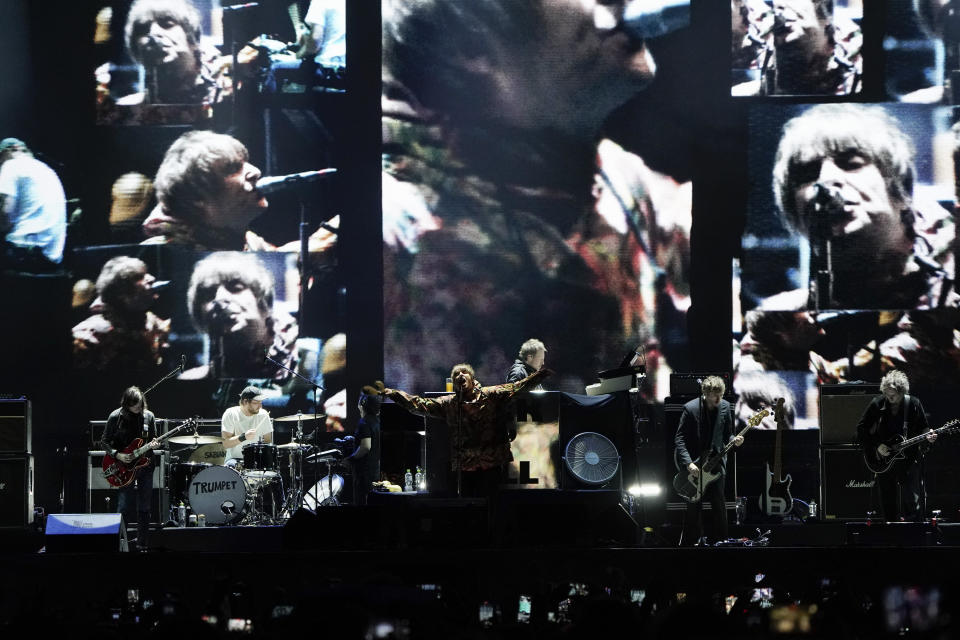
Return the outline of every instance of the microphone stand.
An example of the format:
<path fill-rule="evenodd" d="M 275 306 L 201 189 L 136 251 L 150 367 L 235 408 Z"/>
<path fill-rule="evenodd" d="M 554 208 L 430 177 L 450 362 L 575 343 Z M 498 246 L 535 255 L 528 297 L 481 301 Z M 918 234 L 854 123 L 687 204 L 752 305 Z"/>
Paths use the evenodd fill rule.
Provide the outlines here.
<path fill-rule="evenodd" d="M 165 375 L 159 380 L 149 387 L 143 394 L 145 397 L 151 391 L 162 383 L 171 378 L 176 374 L 183 372 L 182 365 L 179 365 Z"/>
<path fill-rule="evenodd" d="M 830 210 L 834 203 L 828 189 L 817 184 L 818 192 L 814 202 L 814 218 L 811 236 L 809 240 L 811 255 L 808 308 L 813 311 L 819 311 L 825 308 L 835 308 L 833 287 L 834 287 L 832 264 L 832 245 L 830 225 L 831 221 Z"/>
<path fill-rule="evenodd" d="M 302 375 L 278 361 L 272 358 L 264 352 L 264 360 L 289 373 L 310 385 L 314 391 L 314 412 L 313 410 L 314 420 L 319 414 L 319 395 L 325 389 L 313 380 Z M 298 418 L 297 425 L 297 435 L 296 439 L 298 444 L 302 438 L 302 418 Z M 313 435 L 315 444 L 317 441 L 317 431 L 318 427 L 315 426 Z M 330 479 L 330 489 L 332 497 L 332 476 Z M 302 467 L 301 469 L 301 484 L 302 482 Z M 301 288 L 301 300 L 302 298 L 302 286 Z M 314 496 L 315 502 L 318 496 Z M 300 503 L 298 502 L 296 506 L 298 508 Z M 329 469 L 328 464 L 328 472 L 332 473 Z M 319 506 L 319 500 L 316 505 Z"/>
<path fill-rule="evenodd" d="M 457 498 L 461 498 L 462 490 L 462 387 L 458 385 L 458 389 L 456 394 L 457 408 L 456 462 L 457 462 L 456 484 Z"/>
<path fill-rule="evenodd" d="M 145 398 L 151 391 L 164 382 L 170 379 L 179 373 L 183 372 L 184 361 L 181 356 L 181 364 L 176 367 L 169 372 L 142 393 Z M 161 452 L 161 468 L 163 484 L 162 487 L 169 487 L 169 466 L 163 456 L 170 455 L 166 445 L 162 445 L 163 449 Z M 153 438 L 159 437 L 159 429 L 155 423 Z M 162 499 L 159 506 L 162 520 L 164 504 Z M 153 462 L 153 452 L 151 451 L 151 462 Z M 196 425 L 193 432 L 196 434 Z M 146 426 L 146 421 L 144 416 L 144 423 Z M 164 495 L 163 491 L 160 495 Z"/>
<path fill-rule="evenodd" d="M 278 361 L 272 358 L 265 353 L 264 356 L 264 360 L 271 363 L 277 367 L 286 371 L 310 385 L 314 390 L 314 417 L 319 416 L 318 403 L 319 393 L 325 390 L 322 386 L 318 385 L 315 381 L 302 375 Z"/>

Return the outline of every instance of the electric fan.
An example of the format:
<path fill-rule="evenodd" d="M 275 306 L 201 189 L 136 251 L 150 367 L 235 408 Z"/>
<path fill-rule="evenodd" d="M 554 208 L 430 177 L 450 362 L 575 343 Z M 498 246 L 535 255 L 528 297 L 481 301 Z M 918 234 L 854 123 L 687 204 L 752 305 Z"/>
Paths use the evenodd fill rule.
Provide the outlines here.
<path fill-rule="evenodd" d="M 595 432 L 584 432 L 576 435 L 569 440 L 565 452 L 564 460 L 568 470 L 577 480 L 590 485 L 603 485 L 612 479 L 618 470 L 620 462 L 620 457 L 615 446 L 607 437 Z"/>

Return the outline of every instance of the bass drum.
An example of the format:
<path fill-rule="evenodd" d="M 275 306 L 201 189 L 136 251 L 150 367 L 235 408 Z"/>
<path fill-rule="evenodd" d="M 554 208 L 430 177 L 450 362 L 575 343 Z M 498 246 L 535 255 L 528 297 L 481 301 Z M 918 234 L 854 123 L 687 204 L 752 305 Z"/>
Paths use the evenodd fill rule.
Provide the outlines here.
<path fill-rule="evenodd" d="M 169 479 L 170 497 L 170 502 L 171 506 L 177 506 L 181 502 L 188 502 L 189 485 L 195 476 L 212 465 L 208 463 L 194 462 L 188 462 L 186 463 L 177 463 L 170 465 Z"/>
<path fill-rule="evenodd" d="M 247 487 L 239 472 L 227 467 L 213 466 L 200 472 L 192 478 L 189 487 L 189 503 L 194 515 L 205 514 L 207 524 L 229 524 L 238 520 L 244 515 L 247 505 Z"/>

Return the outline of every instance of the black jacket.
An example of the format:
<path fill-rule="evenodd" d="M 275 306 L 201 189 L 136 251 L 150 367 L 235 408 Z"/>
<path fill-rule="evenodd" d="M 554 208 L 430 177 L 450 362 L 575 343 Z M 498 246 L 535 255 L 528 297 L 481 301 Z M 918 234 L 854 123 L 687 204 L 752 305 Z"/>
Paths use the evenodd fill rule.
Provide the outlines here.
<path fill-rule="evenodd" d="M 858 440 L 862 445 L 875 447 L 882 443 L 888 443 L 899 434 L 908 438 L 925 433 L 929 428 L 927 418 L 919 398 L 908 395 L 901 402 L 896 413 L 892 413 L 890 404 L 883 395 L 873 398 L 866 408 L 857 426 Z M 916 459 L 917 455 L 928 448 L 928 443 L 924 442 L 903 452 L 907 459 Z M 904 432 L 904 406 L 906 406 L 907 416 L 906 434 Z"/>
<path fill-rule="evenodd" d="M 701 421 L 700 415 L 701 399 L 697 398 L 688 402 L 684 406 L 675 437 L 675 459 L 682 469 L 695 459 L 700 457 L 704 450 L 713 449 L 719 451 L 728 443 L 733 436 L 734 422 L 733 407 L 728 401 L 721 399 L 717 409 L 714 425 L 706 425 L 702 432 L 706 442 L 702 443 L 700 439 L 701 431 L 700 427 Z M 725 468 L 725 455 L 720 467 Z"/>
<path fill-rule="evenodd" d="M 157 433 L 154 414 L 148 410 L 144 410 L 142 414 L 124 414 L 121 409 L 116 409 L 109 415 L 99 446 L 109 454 L 115 458 L 117 450 L 121 450 L 128 446 L 135 438 L 142 438 L 145 443 L 157 437 Z"/>
<path fill-rule="evenodd" d="M 537 371 L 517 358 L 506 376 L 506 382 L 517 382 Z M 538 385 L 530 390 L 542 390 L 542 385 Z"/>

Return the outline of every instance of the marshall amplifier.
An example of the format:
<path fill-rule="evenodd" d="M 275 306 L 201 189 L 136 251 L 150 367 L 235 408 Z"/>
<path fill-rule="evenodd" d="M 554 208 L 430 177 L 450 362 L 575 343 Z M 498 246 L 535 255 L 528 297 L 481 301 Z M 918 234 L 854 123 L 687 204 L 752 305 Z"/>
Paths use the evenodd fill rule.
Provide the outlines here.
<path fill-rule="evenodd" d="M 701 381 L 709 376 L 715 376 L 719 377 L 725 382 L 726 392 L 725 398 L 730 399 L 732 392 L 732 384 L 730 372 L 726 371 L 724 372 L 680 373 L 674 373 L 670 374 L 670 396 L 678 399 L 683 398 L 687 400 L 694 398 L 700 395 Z"/>
<path fill-rule="evenodd" d="M 838 445 L 855 443 L 857 438 L 856 427 L 869 402 L 880 393 L 878 384 L 825 384 L 820 386 L 820 432 L 822 445 Z"/>
<path fill-rule="evenodd" d="M 870 511 L 878 511 L 878 495 L 876 489 L 874 474 L 866 467 L 859 447 L 824 447 L 821 454 L 822 492 L 821 508 L 824 520 L 864 520 Z"/>
<path fill-rule="evenodd" d="M 24 397 L 18 398 L 0 398 L 0 454 L 22 455 L 32 453 L 32 427 L 31 404 L 29 400 Z"/>

